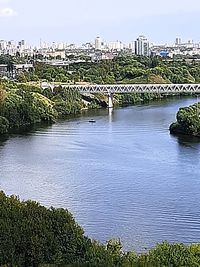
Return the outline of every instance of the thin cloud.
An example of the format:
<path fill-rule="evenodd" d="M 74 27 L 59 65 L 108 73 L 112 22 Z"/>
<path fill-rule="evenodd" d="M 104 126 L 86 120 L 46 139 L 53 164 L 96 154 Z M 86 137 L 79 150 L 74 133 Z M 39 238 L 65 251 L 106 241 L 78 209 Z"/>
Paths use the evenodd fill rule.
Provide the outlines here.
<path fill-rule="evenodd" d="M 6 8 L 0 8 L 0 17 L 13 17 L 17 15 L 17 12 L 13 9 L 8 7 Z M 1 1 L 3 0 L 0 0 Z"/>

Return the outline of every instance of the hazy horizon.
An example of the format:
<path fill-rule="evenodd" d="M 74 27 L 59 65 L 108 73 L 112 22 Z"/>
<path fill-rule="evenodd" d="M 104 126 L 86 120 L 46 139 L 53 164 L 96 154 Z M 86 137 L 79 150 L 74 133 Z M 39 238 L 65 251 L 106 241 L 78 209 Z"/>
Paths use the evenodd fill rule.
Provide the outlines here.
<path fill-rule="evenodd" d="M 168 0 L 167 4 L 165 1 L 154 0 L 150 1 L 146 0 L 140 1 L 134 3 L 130 0 L 119 1 L 109 0 L 111 1 L 102 0 L 95 4 L 93 0 L 74 0 L 73 2 L 64 0 L 52 1 L 42 0 L 31 0 L 27 1 L 23 0 L 0 0 L 0 14 L 1 32 L 0 39 L 4 39 L 8 40 L 12 39 L 17 40 L 24 39 L 31 43 L 38 44 L 40 39 L 48 42 L 57 41 L 71 43 L 82 43 L 94 40 L 95 36 L 99 36 L 106 40 L 111 41 L 119 40 L 126 42 L 135 40 L 137 36 L 143 34 L 152 42 L 157 43 L 174 43 L 176 37 L 180 37 L 184 41 L 191 39 L 196 42 L 200 41 L 199 35 L 195 28 L 200 22 L 200 2 L 197 0 L 190 0 L 190 2 L 183 0 Z"/>

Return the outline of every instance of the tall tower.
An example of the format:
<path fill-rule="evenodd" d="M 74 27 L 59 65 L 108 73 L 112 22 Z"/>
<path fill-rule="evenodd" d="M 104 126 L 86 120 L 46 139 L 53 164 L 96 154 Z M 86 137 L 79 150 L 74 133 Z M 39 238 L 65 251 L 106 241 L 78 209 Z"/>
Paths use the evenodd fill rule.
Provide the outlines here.
<path fill-rule="evenodd" d="M 181 38 L 176 38 L 175 43 L 176 46 L 179 46 L 181 43 Z"/>
<path fill-rule="evenodd" d="M 148 56 L 150 55 L 149 42 L 146 37 L 141 35 L 141 36 L 138 37 L 135 42 L 135 54 L 138 55 L 144 56 Z"/>
<path fill-rule="evenodd" d="M 101 50 L 102 46 L 102 41 L 100 37 L 96 37 L 95 42 L 95 49 L 97 50 Z"/>

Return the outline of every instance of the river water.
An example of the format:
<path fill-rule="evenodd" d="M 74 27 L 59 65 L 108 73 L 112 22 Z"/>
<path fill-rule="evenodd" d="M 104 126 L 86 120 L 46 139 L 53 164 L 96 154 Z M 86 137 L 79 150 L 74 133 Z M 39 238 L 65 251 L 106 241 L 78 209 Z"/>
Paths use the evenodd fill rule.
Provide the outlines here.
<path fill-rule="evenodd" d="M 31 199 L 36 200 L 47 206 L 51 206 L 68 208 L 89 237 L 97 239 L 102 242 L 112 238 L 120 238 L 124 244 L 125 249 L 134 249 L 140 252 L 150 248 L 159 242 L 166 240 L 170 242 L 200 242 L 200 141 L 189 137 L 176 137 L 169 134 L 168 128 L 170 123 L 175 120 L 175 115 L 179 107 L 186 106 L 195 102 L 195 98 L 180 98 L 167 100 L 144 105 L 116 109 L 108 115 L 108 110 L 100 110 L 87 113 L 82 116 L 59 122 L 51 126 L 40 127 L 25 134 L 14 134 L 7 139 L 0 141 L 0 187 L 8 194 L 17 194 L 23 199 Z M 89 123 L 89 119 L 94 119 L 97 123 Z"/>

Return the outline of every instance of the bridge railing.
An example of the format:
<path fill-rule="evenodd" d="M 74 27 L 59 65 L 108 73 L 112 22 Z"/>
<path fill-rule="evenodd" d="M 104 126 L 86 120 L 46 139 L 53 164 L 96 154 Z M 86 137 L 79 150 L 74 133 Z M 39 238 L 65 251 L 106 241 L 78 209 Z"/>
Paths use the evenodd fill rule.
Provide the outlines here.
<path fill-rule="evenodd" d="M 76 90 L 80 92 L 81 93 L 102 93 L 106 94 L 115 93 L 147 93 L 145 92 L 152 93 L 168 93 L 193 92 L 200 93 L 200 84 L 117 84 L 109 85 L 111 84 L 107 84 L 103 85 L 60 85 L 64 88 L 67 88 Z"/>
<path fill-rule="evenodd" d="M 200 84 L 111 84 L 97 85 L 99 84 L 91 85 L 70 85 L 64 84 L 58 85 L 45 83 L 42 87 L 43 88 L 49 87 L 53 90 L 56 87 L 60 86 L 63 88 L 76 90 L 80 92 L 81 93 L 101 93 L 105 94 L 124 93 L 179 93 L 183 92 L 189 93 L 187 92 L 194 93 L 200 93 Z"/>

